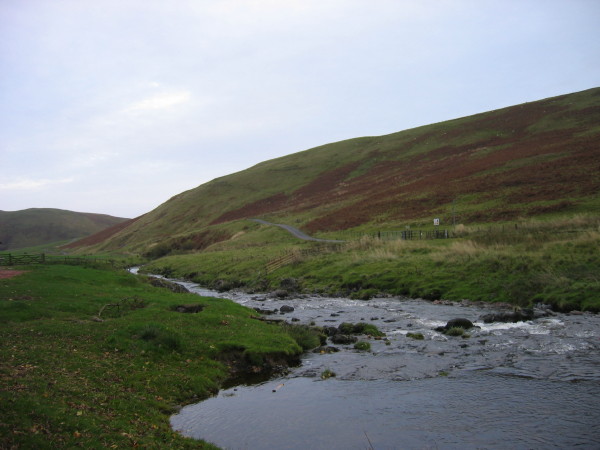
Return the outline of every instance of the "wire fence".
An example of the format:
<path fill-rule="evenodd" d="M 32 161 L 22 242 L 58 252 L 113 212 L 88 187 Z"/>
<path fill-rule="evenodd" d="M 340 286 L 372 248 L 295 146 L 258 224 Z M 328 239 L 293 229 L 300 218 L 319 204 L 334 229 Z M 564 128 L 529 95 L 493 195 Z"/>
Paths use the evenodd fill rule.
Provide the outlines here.
<path fill-rule="evenodd" d="M 90 257 L 81 257 L 54 255 L 47 255 L 43 253 L 37 254 L 16 254 L 7 253 L 3 254 L 0 254 L 0 266 L 30 265 L 41 264 L 56 264 L 79 265 L 86 265 L 90 266 L 95 265 L 115 265 L 115 260 L 106 258 Z"/>
<path fill-rule="evenodd" d="M 415 240 L 438 239 L 447 239 L 453 237 L 453 233 L 448 229 L 434 230 L 412 230 L 387 231 L 376 231 L 367 233 L 361 232 L 345 232 L 343 235 L 349 239 L 359 239 L 363 237 L 367 237 L 385 240 Z"/>

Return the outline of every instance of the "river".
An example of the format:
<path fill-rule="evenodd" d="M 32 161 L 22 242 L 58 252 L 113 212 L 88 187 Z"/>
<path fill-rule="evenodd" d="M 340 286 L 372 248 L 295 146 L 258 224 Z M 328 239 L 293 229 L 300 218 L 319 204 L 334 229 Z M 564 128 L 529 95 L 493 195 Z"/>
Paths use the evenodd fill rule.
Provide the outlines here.
<path fill-rule="evenodd" d="M 275 299 L 241 293 L 219 293 L 204 289 L 192 283 L 180 282 L 191 291 L 201 295 L 227 298 L 249 307 L 274 310 L 286 305 L 294 308 L 293 312 L 270 317 L 329 327 L 345 322 L 369 322 L 386 333 L 387 341 L 363 338 L 371 344 L 371 351 L 357 351 L 350 345 L 334 345 L 341 350 L 335 353 L 306 353 L 301 366 L 292 369 L 286 376 L 253 385 L 242 385 L 223 390 L 215 397 L 186 407 L 171 418 L 172 427 L 186 436 L 203 439 L 228 449 L 493 449 L 600 448 L 600 316 L 595 314 L 556 314 L 526 322 L 484 324 L 479 318 L 493 310 L 490 306 L 462 304 L 447 305 L 401 298 L 380 298 L 364 301 L 336 298 L 310 297 Z M 456 317 L 470 319 L 477 327 L 468 331 L 469 338 L 445 336 L 433 329 Z M 321 374 L 326 370 L 334 371 L 335 377 L 322 379 Z M 409 338 L 407 333 L 422 333 L 424 340 Z"/>

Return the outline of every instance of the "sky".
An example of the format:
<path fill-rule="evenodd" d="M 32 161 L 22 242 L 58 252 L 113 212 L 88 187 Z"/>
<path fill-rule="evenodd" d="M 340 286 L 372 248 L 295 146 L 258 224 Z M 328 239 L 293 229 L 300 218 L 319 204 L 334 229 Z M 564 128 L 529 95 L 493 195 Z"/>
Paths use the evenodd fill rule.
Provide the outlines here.
<path fill-rule="evenodd" d="M 176 194 L 265 161 L 331 142 L 363 136 L 375 136 L 600 86 L 600 0 L 43 0 L 0 0 L 0 210 L 13 211 L 31 208 L 55 208 L 132 218 L 150 211 Z"/>

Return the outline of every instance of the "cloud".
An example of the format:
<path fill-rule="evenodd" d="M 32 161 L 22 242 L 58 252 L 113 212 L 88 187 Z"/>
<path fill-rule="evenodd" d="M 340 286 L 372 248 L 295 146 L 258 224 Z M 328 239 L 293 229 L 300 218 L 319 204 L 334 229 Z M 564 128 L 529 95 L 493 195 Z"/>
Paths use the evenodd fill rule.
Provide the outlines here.
<path fill-rule="evenodd" d="M 148 112 L 167 111 L 171 110 L 175 107 L 189 102 L 191 98 L 191 93 L 188 91 L 181 91 L 177 92 L 165 92 L 153 95 L 131 104 L 122 111 L 126 114 L 132 113 L 135 114 L 142 114 Z"/>
<path fill-rule="evenodd" d="M 27 191 L 36 190 L 47 187 L 53 185 L 66 184 L 74 182 L 74 178 L 50 179 L 37 179 L 23 178 L 19 178 L 8 182 L 0 183 L 0 190 L 5 191 Z"/>

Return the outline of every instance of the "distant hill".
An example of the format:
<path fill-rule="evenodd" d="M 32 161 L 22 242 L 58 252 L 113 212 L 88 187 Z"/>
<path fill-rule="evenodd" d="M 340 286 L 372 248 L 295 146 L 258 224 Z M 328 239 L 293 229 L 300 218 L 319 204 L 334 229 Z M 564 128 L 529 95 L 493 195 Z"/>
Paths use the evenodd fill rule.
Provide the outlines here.
<path fill-rule="evenodd" d="M 524 104 L 377 137 L 363 137 L 329 144 L 261 163 L 246 170 L 219 178 L 176 196 L 145 215 L 106 236 L 84 242 L 95 249 L 145 251 L 157 245 L 172 245 L 187 249 L 202 249 L 217 241 L 227 239 L 241 230 L 245 219 L 258 217 L 275 222 L 292 224 L 310 233 L 323 233 L 354 229 L 402 229 L 407 225 L 431 224 L 433 218 L 441 218 L 442 224 L 459 223 L 468 224 L 503 221 L 554 214 L 600 211 L 600 87 L 589 90 Z"/>
<path fill-rule="evenodd" d="M 0 251 L 23 248 L 83 237 L 93 234 L 112 226 L 123 222 L 127 219 L 100 214 L 83 213 L 57 209 L 33 208 L 14 212 L 0 211 Z"/>

